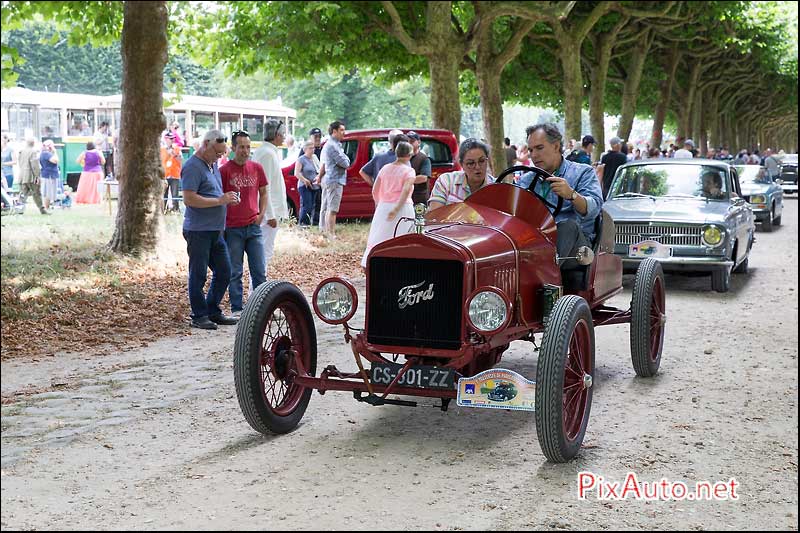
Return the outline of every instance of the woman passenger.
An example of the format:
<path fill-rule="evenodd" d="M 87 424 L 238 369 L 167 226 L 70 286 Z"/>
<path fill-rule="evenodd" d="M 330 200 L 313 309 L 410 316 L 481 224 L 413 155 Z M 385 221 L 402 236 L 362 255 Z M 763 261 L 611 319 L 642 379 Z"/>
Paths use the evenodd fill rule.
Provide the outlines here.
<path fill-rule="evenodd" d="M 486 185 L 494 183 L 494 178 L 488 173 L 489 148 L 485 143 L 473 138 L 468 138 L 462 142 L 459 148 L 459 162 L 464 170 L 450 172 L 440 175 L 435 184 L 428 203 L 428 211 L 432 210 L 445 205 L 462 202 L 473 193 Z"/>

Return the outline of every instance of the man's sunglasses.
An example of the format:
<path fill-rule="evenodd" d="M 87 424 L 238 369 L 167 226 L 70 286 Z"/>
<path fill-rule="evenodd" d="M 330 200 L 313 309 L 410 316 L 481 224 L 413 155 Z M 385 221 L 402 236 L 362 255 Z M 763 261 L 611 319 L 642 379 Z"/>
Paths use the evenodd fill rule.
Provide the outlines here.
<path fill-rule="evenodd" d="M 215 142 L 218 143 L 226 143 L 227 141 L 227 137 L 225 136 L 221 137 L 219 137 L 215 139 Z"/>
<path fill-rule="evenodd" d="M 237 130 L 232 133 L 231 138 L 232 140 L 238 137 L 250 137 L 248 132 L 244 130 Z"/>

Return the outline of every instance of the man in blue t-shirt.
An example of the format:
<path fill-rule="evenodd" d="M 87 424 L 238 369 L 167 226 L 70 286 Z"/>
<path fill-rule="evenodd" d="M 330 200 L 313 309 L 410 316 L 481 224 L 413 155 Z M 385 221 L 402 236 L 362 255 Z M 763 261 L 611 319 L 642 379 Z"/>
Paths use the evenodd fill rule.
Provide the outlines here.
<path fill-rule="evenodd" d="M 228 152 L 226 136 L 220 130 L 210 130 L 205 134 L 200 147 L 181 169 L 181 184 L 186 208 L 183 231 L 189 257 L 188 293 L 192 312 L 192 326 L 202 329 L 217 329 L 217 324 L 230 325 L 236 324 L 238 319 L 223 315 L 219 305 L 228 287 L 231 275 L 231 263 L 228 249 L 223 236 L 226 217 L 226 205 L 239 203 L 238 195 L 235 191 L 223 192 L 221 176 L 216 161 Z M 208 294 L 204 295 L 208 267 L 213 272 Z"/>
<path fill-rule="evenodd" d="M 360 169 L 359 174 L 366 183 L 373 185 L 382 167 L 397 160 L 394 150 L 397 143 L 401 140 L 408 142 L 410 139 L 401 132 L 398 128 L 390 131 L 388 135 L 389 149 L 387 152 L 375 154 L 369 162 Z"/>

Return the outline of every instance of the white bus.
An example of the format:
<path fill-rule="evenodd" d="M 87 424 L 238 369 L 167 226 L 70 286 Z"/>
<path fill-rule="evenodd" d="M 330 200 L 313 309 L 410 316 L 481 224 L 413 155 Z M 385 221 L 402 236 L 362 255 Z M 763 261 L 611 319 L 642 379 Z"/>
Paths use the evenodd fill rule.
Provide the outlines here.
<path fill-rule="evenodd" d="M 81 94 L 44 92 L 16 87 L 2 90 L 2 130 L 8 132 L 12 140 L 21 140 L 28 136 L 39 139 L 50 138 L 60 138 L 65 142 L 70 138 L 91 138 L 102 122 L 108 122 L 113 132 L 119 131 L 122 95 L 101 96 Z M 293 134 L 297 111 L 281 104 L 280 100 L 245 100 L 184 95 L 178 99 L 174 94 L 164 93 L 164 110 L 167 124 L 178 122 L 189 146 L 191 141 L 202 136 L 209 129 L 218 128 L 229 136 L 235 130 L 247 130 L 254 141 L 263 140 L 263 124 L 269 118 L 281 120 L 287 126 L 287 132 Z"/>

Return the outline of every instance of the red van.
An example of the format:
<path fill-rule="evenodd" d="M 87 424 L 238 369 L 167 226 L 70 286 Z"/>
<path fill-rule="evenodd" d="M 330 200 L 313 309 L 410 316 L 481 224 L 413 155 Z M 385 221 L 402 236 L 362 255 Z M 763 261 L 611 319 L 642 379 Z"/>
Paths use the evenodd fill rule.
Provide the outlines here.
<path fill-rule="evenodd" d="M 375 207 L 370 186 L 359 176 L 359 171 L 375 154 L 388 150 L 388 132 L 395 128 L 347 131 L 342 142 L 343 149 L 352 163 L 347 171 L 347 180 L 337 218 L 351 218 L 372 217 Z M 421 136 L 421 149 L 431 159 L 432 175 L 429 184 L 429 190 L 433 190 L 433 185 L 440 174 L 461 169 L 458 160 L 458 143 L 454 134 L 448 130 L 428 129 L 398 128 L 404 132 L 415 131 Z M 285 181 L 289 208 L 294 217 L 299 210 L 300 203 L 293 163 L 282 168 Z"/>

